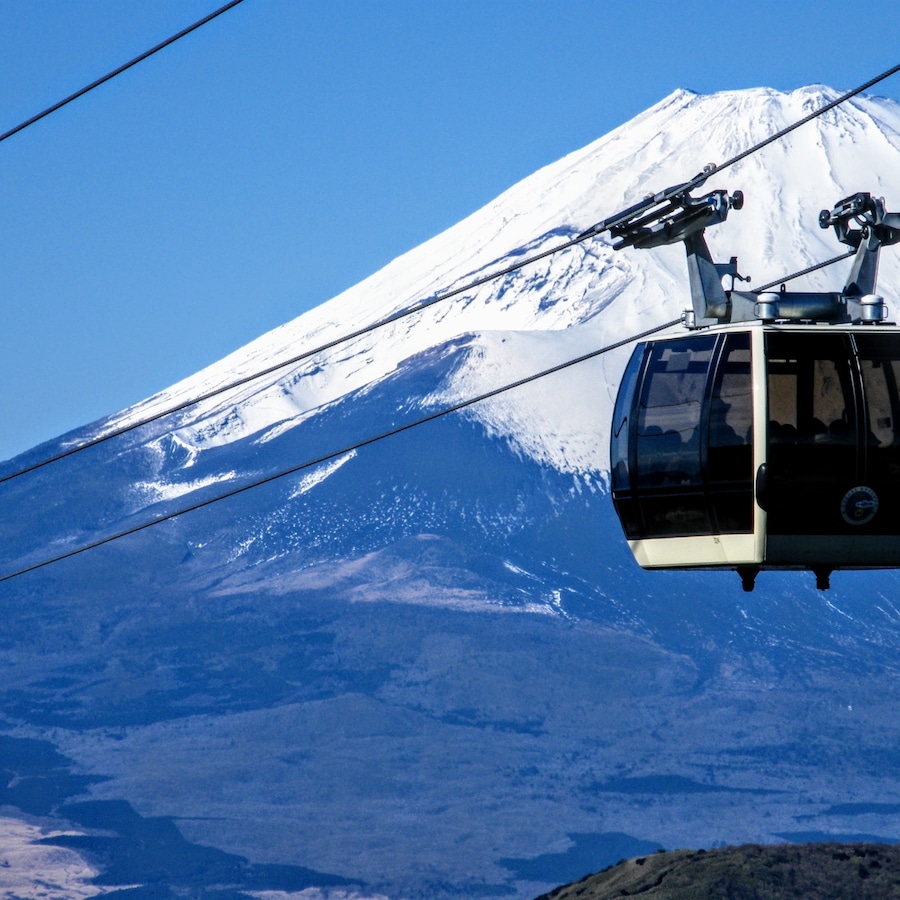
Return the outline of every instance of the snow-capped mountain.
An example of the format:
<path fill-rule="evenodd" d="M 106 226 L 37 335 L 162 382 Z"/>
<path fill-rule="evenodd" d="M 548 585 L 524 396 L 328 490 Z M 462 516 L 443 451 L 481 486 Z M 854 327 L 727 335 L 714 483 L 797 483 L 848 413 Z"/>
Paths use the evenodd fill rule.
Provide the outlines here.
<path fill-rule="evenodd" d="M 317 896 L 528 896 L 626 856 L 666 846 L 788 839 L 799 833 L 900 835 L 894 696 L 900 618 L 892 573 L 840 575 L 826 596 L 799 575 L 764 576 L 750 602 L 733 576 L 645 573 L 634 566 L 605 494 L 609 419 L 626 348 L 0 585 L 7 623 L 2 645 L 0 766 L 9 776 L 0 803 L 69 828 L 53 841 L 98 862 L 97 885 L 145 884 L 231 897 L 318 890 Z M 683 249 L 615 251 L 603 235 L 0 486 L 0 572 L 9 572 L 342 449 L 436 410 L 676 318 L 689 302 Z M 517 184 L 484 208 L 340 295 L 156 396 L 5 463 L 4 473 L 213 391 L 564 242 L 619 209 L 730 158 L 838 95 L 819 85 L 784 94 L 764 89 L 702 96 L 678 90 L 637 118 Z M 818 211 L 857 191 L 870 191 L 900 210 L 900 107 L 887 100 L 860 96 L 712 178 L 703 189 L 743 190 L 746 205 L 706 235 L 713 252 L 762 284 L 837 254 L 844 248 L 817 225 Z M 900 253 L 883 253 L 879 287 L 891 308 L 900 283 Z M 840 289 L 847 269 L 835 266 L 804 279 L 810 290 Z M 129 848 L 138 840 L 167 848 L 152 865 L 135 868 Z"/>
<path fill-rule="evenodd" d="M 204 393 L 395 314 L 534 253 L 553 247 L 649 193 L 691 177 L 708 161 L 721 163 L 838 96 L 828 88 L 810 87 L 786 95 L 771 91 L 730 92 L 704 97 L 680 89 L 631 122 L 523 180 L 482 209 L 322 306 L 263 336 L 210 368 L 108 421 L 109 428 Z M 388 376 L 412 356 L 466 334 L 475 336 L 468 361 L 430 401 L 451 400 L 476 395 L 558 361 L 568 359 L 676 317 L 688 304 L 682 248 L 644 252 L 611 250 L 608 234 L 352 341 L 185 413 L 177 437 L 192 454 L 248 436 L 262 442 L 302 422 L 322 407 Z M 760 284 L 834 255 L 843 248 L 816 224 L 819 210 L 860 189 L 900 205 L 896 175 L 900 113 L 893 102 L 862 98 L 847 103 L 710 180 L 707 187 L 743 188 L 747 199 L 744 210 L 708 233 L 710 244 L 723 260 L 738 254 L 742 268 Z M 622 354 L 576 373 L 564 390 L 546 386 L 492 400 L 472 410 L 474 418 L 509 438 L 529 456 L 564 471 L 602 471 L 606 462 L 606 423 L 622 360 Z M 844 272 L 828 270 L 809 277 L 810 290 L 839 288 Z M 897 284 L 900 258 L 887 252 L 880 279 L 886 291 Z"/>

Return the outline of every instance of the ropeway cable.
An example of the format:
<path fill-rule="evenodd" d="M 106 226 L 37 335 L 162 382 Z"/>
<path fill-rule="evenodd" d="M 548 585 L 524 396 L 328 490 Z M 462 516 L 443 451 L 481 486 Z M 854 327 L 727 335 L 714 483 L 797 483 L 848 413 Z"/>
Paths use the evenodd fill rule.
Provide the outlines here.
<path fill-rule="evenodd" d="M 900 70 L 899 63 L 864 83 L 833 100 L 794 123 L 777 132 L 748 150 L 742 152 L 731 158 L 724 163 L 715 167 L 715 174 L 727 168 L 769 144 L 780 139 L 796 129 L 820 116 L 896 73 Z"/>
<path fill-rule="evenodd" d="M 128 433 L 141 427 L 237 388 L 270 374 L 403 319 L 438 303 L 476 288 L 585 241 L 594 235 L 582 234 L 568 241 L 470 282 L 458 288 L 444 292 L 354 331 L 340 336 L 290 358 L 232 381 L 175 405 L 110 431 L 32 464 L 0 477 L 0 484 L 87 449 Z"/>
<path fill-rule="evenodd" d="M 670 321 L 499 387 L 440 409 L 412 421 L 282 470 L 189 505 L 175 511 L 169 512 L 64 552 L 0 576 L 0 583 L 4 582 L 94 549 L 235 496 L 320 464 L 327 462 L 466 408 L 475 404 L 523 386 L 674 326 L 682 321 L 680 317 Z"/>
<path fill-rule="evenodd" d="M 650 195 L 641 201 L 607 219 L 600 221 L 585 232 L 588 236 L 601 233 L 630 220 L 637 214 L 677 194 L 684 194 L 705 183 L 711 175 L 717 174 L 785 136 L 796 129 L 820 116 L 896 73 L 900 70 L 900 64 L 897 64 L 859 86 L 847 92 L 793 123 L 727 160 L 721 164 L 711 164 L 687 182 L 668 189 L 655 195 Z"/>
<path fill-rule="evenodd" d="M 149 416 L 142 418 L 0 477 L 0 484 L 139 428 L 301 361 L 345 342 L 367 334 L 445 300 L 466 292 L 550 256 L 568 249 L 633 218 L 636 213 L 659 202 L 666 191 L 646 199 L 600 222 L 573 238 L 547 250 L 529 257 L 498 271 L 481 277 L 458 288 L 442 293 L 369 325 L 286 360 L 275 364 Z M 705 182 L 708 177 L 727 168 L 899 71 L 898 64 L 839 97 L 718 166 L 709 167 L 689 181 L 676 187 L 682 193 Z"/>
<path fill-rule="evenodd" d="M 773 287 L 787 282 L 844 260 L 856 254 L 857 250 L 854 248 L 847 252 L 836 256 L 822 262 L 813 265 L 784 277 L 772 281 L 757 288 L 753 289 L 752 293 L 759 294 L 768 290 Z"/>
<path fill-rule="evenodd" d="M 11 129 L 0 135 L 0 142 L 5 140 L 20 132 L 26 128 L 103 84 L 202 26 L 242 2 L 244 0 L 231 0 L 228 3 L 184 29 L 98 79 Z"/>
<path fill-rule="evenodd" d="M 64 560 L 237 495 L 316 465 L 326 462 L 544 377 L 674 326 L 683 320 L 679 318 L 561 364 L 429 414 L 423 417 L 348 446 L 174 511 L 57 555 L 0 576 L 0 583 Z M 643 205 L 639 204 L 599 223 L 569 241 L 447 293 L 438 295 L 431 299 L 364 328 L 353 334 L 329 343 L 328 348 L 366 333 L 440 301 L 459 294 L 580 243 L 632 217 Z M 703 183 L 709 175 L 727 168 L 900 70 L 900 63 L 855 89 L 845 94 L 710 171 L 706 170 L 682 187 L 685 191 Z M 757 289 L 758 293 L 774 285 L 818 269 L 852 255 L 852 251 Z M 241 379 L 242 384 L 321 351 L 317 348 L 293 360 L 277 364 L 261 373 Z M 66 451 L 67 456 L 107 439 L 110 435 Z M 0 483 L 52 461 L 52 459 L 0 479 Z M 119 432 L 129 431 L 169 414 L 162 413 L 146 422 L 134 424 Z M 227 386 L 210 393 L 214 396 L 231 388 Z M 201 401 L 195 400 L 177 407 L 183 409 Z"/>

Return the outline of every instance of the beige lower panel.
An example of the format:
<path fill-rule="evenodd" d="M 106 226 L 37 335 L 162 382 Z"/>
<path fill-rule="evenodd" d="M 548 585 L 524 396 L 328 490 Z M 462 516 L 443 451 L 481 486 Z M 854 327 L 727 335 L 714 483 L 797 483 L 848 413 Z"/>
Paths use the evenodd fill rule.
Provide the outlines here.
<path fill-rule="evenodd" d="M 754 534 L 733 534 L 647 539 L 629 541 L 629 545 L 639 565 L 645 568 L 679 568 L 746 565 L 760 564 L 762 560 L 761 548 Z"/>

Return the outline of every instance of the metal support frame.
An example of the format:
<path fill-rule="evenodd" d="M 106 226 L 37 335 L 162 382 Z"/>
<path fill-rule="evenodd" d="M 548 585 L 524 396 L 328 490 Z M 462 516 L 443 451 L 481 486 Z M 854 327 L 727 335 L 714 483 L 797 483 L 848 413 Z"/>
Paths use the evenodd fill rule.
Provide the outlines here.
<path fill-rule="evenodd" d="M 856 249 L 853 265 L 842 292 L 788 292 L 783 284 L 778 292 L 758 293 L 734 290 L 735 280 L 750 281 L 738 273 L 736 256 L 727 263 L 714 263 L 704 237 L 705 228 L 724 222 L 730 210 L 743 208 L 743 194 L 738 190 L 731 195 L 719 189 L 697 198 L 691 197 L 686 183 L 656 194 L 601 224 L 615 237 L 614 250 L 629 247 L 646 249 L 682 241 L 685 245 L 693 309 L 684 314 L 687 328 L 752 321 L 805 321 L 856 324 L 877 324 L 888 316 L 882 298 L 875 294 L 880 248 L 900 242 L 900 213 L 885 212 L 884 200 L 861 192 L 841 200 L 831 211 L 823 210 L 818 217 L 821 228 L 834 227 L 838 240 Z M 731 276 L 730 290 L 723 287 L 723 278 Z"/>

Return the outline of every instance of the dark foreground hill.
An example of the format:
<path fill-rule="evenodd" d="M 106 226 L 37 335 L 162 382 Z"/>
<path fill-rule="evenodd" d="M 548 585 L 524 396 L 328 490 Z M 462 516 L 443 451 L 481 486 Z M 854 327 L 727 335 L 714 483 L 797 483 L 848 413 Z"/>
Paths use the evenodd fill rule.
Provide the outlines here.
<path fill-rule="evenodd" d="M 649 900 L 779 900 L 786 898 L 878 900 L 900 896 L 900 846 L 868 843 L 845 844 L 819 843 L 800 845 L 747 845 L 710 850 L 661 852 L 621 862 L 601 872 L 543 895 L 539 900 L 604 900 L 634 896 Z"/>

